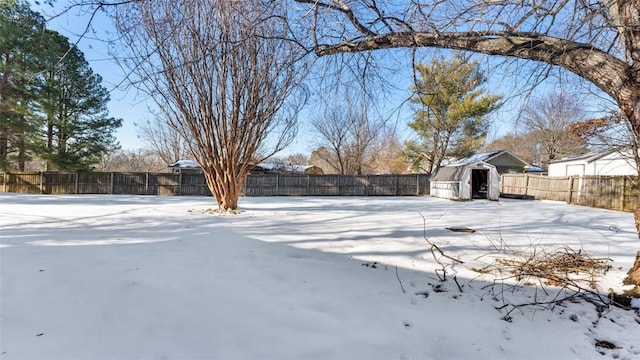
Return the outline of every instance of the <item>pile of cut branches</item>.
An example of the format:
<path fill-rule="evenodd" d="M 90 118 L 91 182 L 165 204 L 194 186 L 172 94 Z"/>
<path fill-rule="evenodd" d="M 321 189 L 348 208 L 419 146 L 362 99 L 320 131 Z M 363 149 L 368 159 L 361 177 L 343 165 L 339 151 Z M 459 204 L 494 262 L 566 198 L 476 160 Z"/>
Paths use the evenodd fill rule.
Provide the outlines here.
<path fill-rule="evenodd" d="M 489 268 L 477 269 L 478 272 L 487 273 L 498 272 L 526 285 L 531 285 L 539 281 L 546 285 L 562 287 L 575 287 L 582 288 L 584 283 L 591 289 L 595 290 L 598 278 L 605 275 L 610 268 L 611 259 L 605 258 L 595 258 L 585 253 L 583 249 L 576 250 L 566 246 L 548 252 L 546 249 L 534 248 L 529 255 L 514 254 L 509 257 L 495 258 L 496 265 L 494 269 Z"/>
<path fill-rule="evenodd" d="M 506 310 L 503 320 L 512 321 L 511 315 L 513 311 L 526 307 L 537 309 L 546 309 L 551 308 L 565 301 L 574 301 L 582 299 L 595 305 L 599 313 L 610 306 L 611 302 L 607 297 L 600 294 L 597 288 L 598 279 L 606 274 L 611 267 L 609 258 L 597 258 L 590 256 L 582 249 L 577 250 L 565 246 L 554 250 L 532 247 L 527 255 L 522 252 L 508 253 L 496 258 L 493 263 L 481 268 L 471 269 L 482 274 L 492 274 L 497 276 L 493 283 L 486 286 L 497 301 L 502 296 L 503 305 L 495 308 L 499 310 Z M 504 295 L 510 289 L 516 289 L 522 286 L 532 286 L 537 289 L 541 289 L 542 293 L 535 292 L 532 302 L 513 304 Z M 549 291 L 545 286 L 555 286 L 556 290 Z"/>

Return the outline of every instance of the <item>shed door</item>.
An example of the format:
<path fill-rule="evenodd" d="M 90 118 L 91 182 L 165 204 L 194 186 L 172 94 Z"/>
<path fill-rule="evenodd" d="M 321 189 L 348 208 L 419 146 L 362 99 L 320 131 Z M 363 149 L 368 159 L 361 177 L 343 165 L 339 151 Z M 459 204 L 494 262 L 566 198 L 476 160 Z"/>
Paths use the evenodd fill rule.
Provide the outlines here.
<path fill-rule="evenodd" d="M 487 199 L 488 191 L 488 181 L 489 169 L 472 169 L 471 194 L 471 199 Z"/>

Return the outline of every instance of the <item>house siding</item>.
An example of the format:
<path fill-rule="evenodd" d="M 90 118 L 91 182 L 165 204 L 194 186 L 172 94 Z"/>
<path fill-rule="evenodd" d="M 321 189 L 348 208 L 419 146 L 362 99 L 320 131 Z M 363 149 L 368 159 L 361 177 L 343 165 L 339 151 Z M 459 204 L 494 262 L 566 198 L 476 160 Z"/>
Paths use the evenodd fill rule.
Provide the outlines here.
<path fill-rule="evenodd" d="M 622 154 L 619 152 L 612 152 L 601 157 L 596 157 L 561 160 L 549 164 L 548 176 L 551 176 L 607 176 L 634 175 L 638 174 L 634 163 L 628 154 Z"/>

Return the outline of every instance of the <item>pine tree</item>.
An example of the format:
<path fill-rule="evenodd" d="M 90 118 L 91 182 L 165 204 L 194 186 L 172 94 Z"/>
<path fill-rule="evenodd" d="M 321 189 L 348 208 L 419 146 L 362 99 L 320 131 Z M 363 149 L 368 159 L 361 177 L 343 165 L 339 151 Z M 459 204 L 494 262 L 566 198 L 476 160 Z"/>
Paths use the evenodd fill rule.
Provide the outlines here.
<path fill-rule="evenodd" d="M 44 19 L 38 14 L 32 11 L 26 3 L 17 1 L 8 0 L 0 2 L 0 60 L 0 170 L 5 171 L 11 168 L 23 170 L 26 162 L 30 157 L 38 140 L 34 135 L 40 125 L 37 117 L 33 116 L 33 103 L 36 99 L 36 95 L 41 84 L 37 75 L 40 70 L 40 57 L 44 50 L 40 41 L 45 25 Z"/>
<path fill-rule="evenodd" d="M 113 133 L 121 124 L 122 120 L 109 117 L 106 106 L 109 100 L 109 93 L 101 84 L 102 78 L 93 72 L 81 51 L 71 45 L 67 38 L 53 31 L 47 30 L 46 35 L 49 51 L 47 58 L 46 69 L 43 73 L 44 85 L 40 94 L 39 102 L 45 119 L 44 140 L 44 148 L 41 155 L 47 162 L 48 169 L 71 171 L 90 170 L 108 150 L 112 149 L 116 143 Z"/>
<path fill-rule="evenodd" d="M 417 105 L 414 120 L 408 125 L 418 134 L 419 140 L 406 142 L 406 150 L 415 170 L 422 169 L 430 173 L 439 167 L 444 159 L 449 156 L 462 157 L 471 155 L 483 145 L 489 126 L 485 116 L 500 107 L 501 96 L 486 94 L 486 90 L 480 86 L 486 82 L 477 62 L 470 62 L 457 56 L 450 60 L 440 58 L 427 65 L 417 64 L 415 69 L 418 76 L 413 87 L 415 95 L 412 99 L 412 103 Z"/>
<path fill-rule="evenodd" d="M 54 31 L 46 30 L 46 23 L 40 15 L 30 9 L 27 3 L 17 0 L 0 1 L 0 82 L 0 171 L 15 169 L 24 170 L 26 162 L 32 158 L 38 158 L 47 161 L 47 170 L 64 170 L 68 171 L 89 170 L 98 163 L 105 152 L 115 147 L 116 141 L 112 133 L 121 125 L 121 120 L 108 117 L 106 106 L 109 100 L 109 93 L 101 84 L 102 78 L 93 72 L 81 51 L 71 45 L 67 38 Z"/>

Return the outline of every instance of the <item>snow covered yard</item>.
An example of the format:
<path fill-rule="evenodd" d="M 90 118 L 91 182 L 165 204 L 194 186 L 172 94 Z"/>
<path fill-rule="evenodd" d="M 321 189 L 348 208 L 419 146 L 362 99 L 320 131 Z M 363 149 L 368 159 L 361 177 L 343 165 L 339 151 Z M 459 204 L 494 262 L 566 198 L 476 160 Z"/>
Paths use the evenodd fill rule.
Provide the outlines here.
<path fill-rule="evenodd" d="M 498 289 L 490 287 L 492 277 L 470 270 L 491 263 L 493 254 L 560 248 L 565 244 L 599 258 L 612 258 L 612 268 L 598 284 L 602 292 L 621 291 L 620 284 L 639 246 L 631 214 L 546 202 L 509 200 L 457 202 L 425 197 L 373 198 L 242 198 L 240 215 L 211 214 L 206 210 L 215 207 L 212 197 L 47 196 L 0 193 L 0 359 L 200 359 L 204 358 L 281 359 L 566 359 L 640 358 L 640 317 L 636 312 L 613 307 L 597 310 L 593 303 L 565 301 L 553 306 L 521 307 L 511 313 L 512 322 L 502 321 L 509 304 L 525 304 L 544 297 L 544 289 L 553 297 L 557 291 L 550 286 Z M 441 283 L 433 270 L 438 269 L 424 235 L 447 254 L 466 262 L 447 265 L 448 282 Z M 444 228 L 454 226 L 472 227 L 476 233 L 451 232 Z M 595 344 L 615 344 L 611 350 Z M 463 292 L 452 279 L 454 274 Z"/>

